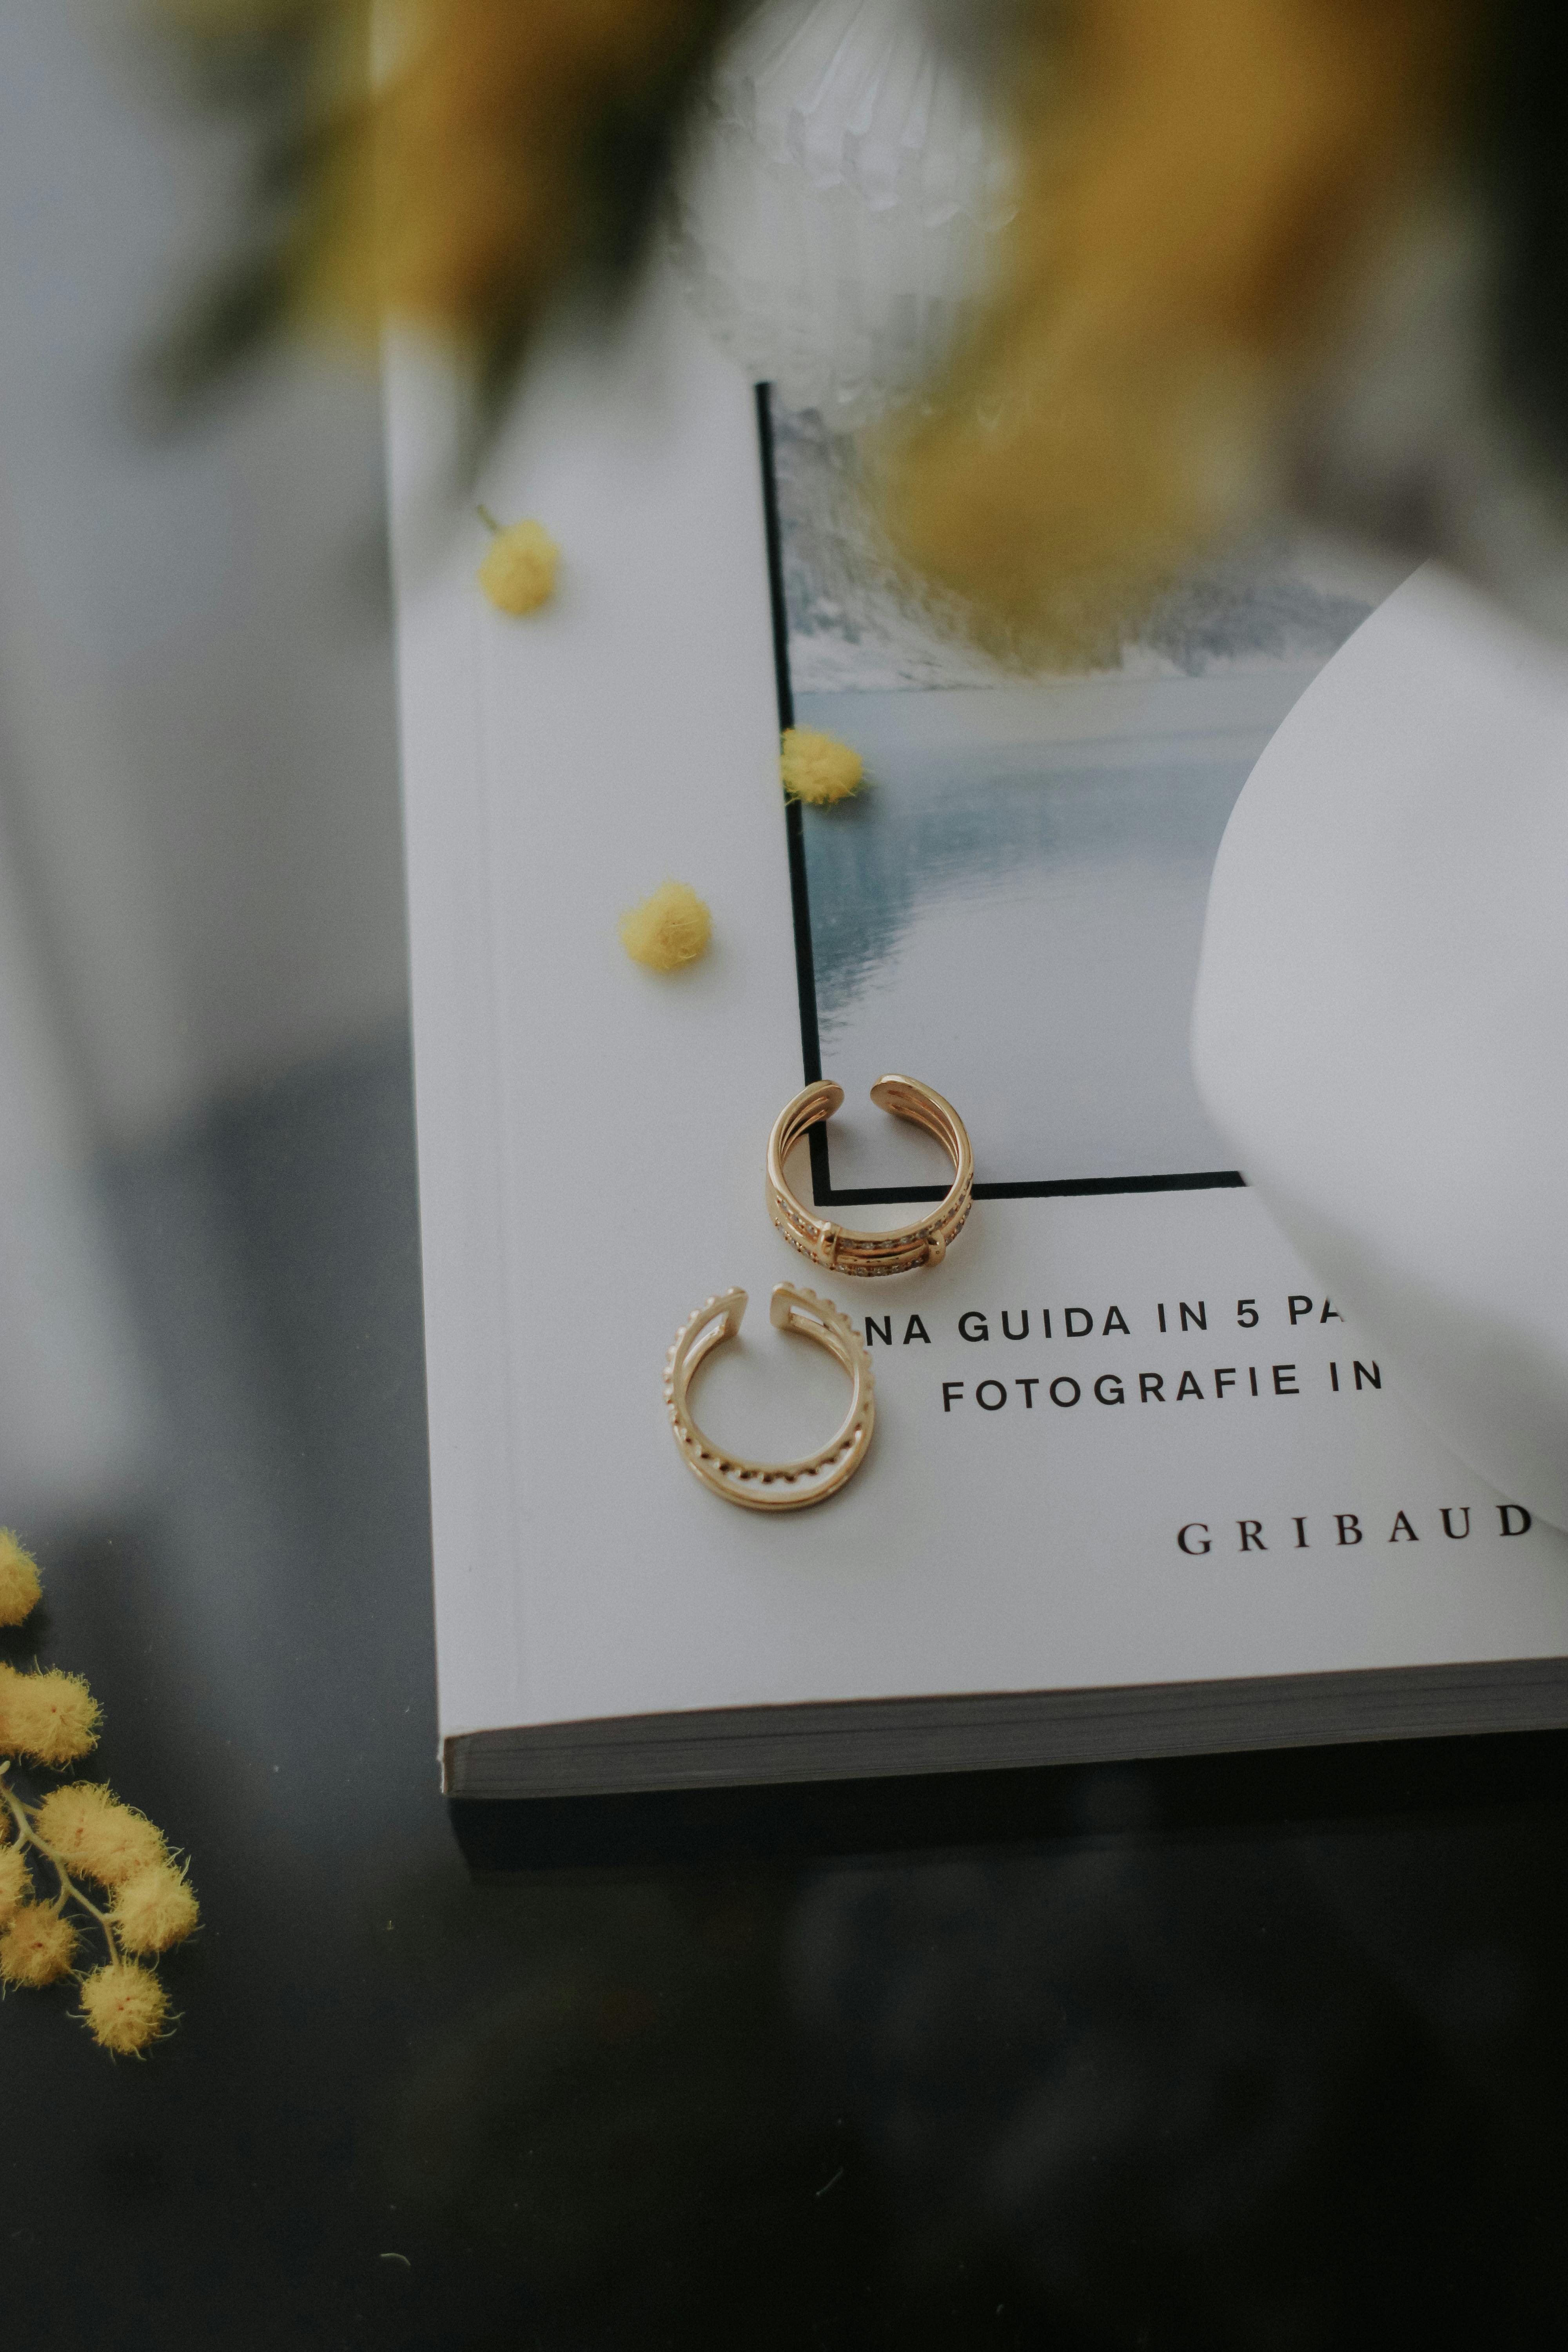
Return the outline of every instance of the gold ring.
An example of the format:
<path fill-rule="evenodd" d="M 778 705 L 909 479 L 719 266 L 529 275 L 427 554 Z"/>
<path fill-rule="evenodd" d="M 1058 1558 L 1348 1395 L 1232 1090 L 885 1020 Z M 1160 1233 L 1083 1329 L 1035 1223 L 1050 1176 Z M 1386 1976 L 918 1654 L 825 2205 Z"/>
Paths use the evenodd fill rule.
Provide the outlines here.
<path fill-rule="evenodd" d="M 906 1076 L 887 1074 L 870 1088 L 871 1100 L 885 1110 L 918 1125 L 935 1137 L 953 1161 L 953 1181 L 942 1203 L 921 1222 L 886 1234 L 858 1234 L 807 1211 L 790 1189 L 784 1171 L 789 1154 L 812 1125 L 830 1118 L 845 1100 L 843 1087 L 824 1079 L 805 1087 L 782 1111 L 770 1136 L 767 1156 L 767 1197 L 770 1218 L 787 1241 L 819 1265 L 854 1276 L 893 1275 L 940 1263 L 968 1219 L 973 1201 L 973 1162 L 966 1129 L 955 1109 L 929 1086 Z"/>
<path fill-rule="evenodd" d="M 796 1331 L 826 1348 L 851 1375 L 852 1391 L 847 1413 L 836 1435 L 818 1452 L 787 1464 L 759 1464 L 727 1454 L 704 1434 L 692 1417 L 686 1399 L 690 1380 L 710 1354 L 741 1329 L 748 1294 L 738 1286 L 709 1299 L 682 1326 L 667 1357 L 663 1391 L 674 1437 L 691 1470 L 712 1492 L 741 1507 L 765 1511 L 795 1510 L 820 1502 L 840 1489 L 856 1473 L 869 1448 L 875 1420 L 874 1378 L 868 1351 L 847 1315 L 812 1292 L 782 1283 L 771 1294 L 770 1320 L 777 1329 Z"/>

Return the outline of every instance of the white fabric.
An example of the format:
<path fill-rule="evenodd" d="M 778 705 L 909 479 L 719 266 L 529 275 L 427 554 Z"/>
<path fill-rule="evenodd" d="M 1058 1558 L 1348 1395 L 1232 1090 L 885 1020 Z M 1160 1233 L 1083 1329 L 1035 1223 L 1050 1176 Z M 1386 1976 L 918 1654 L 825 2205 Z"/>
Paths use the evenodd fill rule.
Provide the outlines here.
<path fill-rule="evenodd" d="M 1568 1528 L 1568 659 L 1430 564 L 1384 603 L 1331 662 L 1271 740 L 1237 804 L 1215 869 L 1194 1009 L 1194 1055 L 1200 1093 L 1251 1181 L 1335 1299 L 1371 1336 L 1391 1376 L 1445 1440 L 1501 1491 Z"/>

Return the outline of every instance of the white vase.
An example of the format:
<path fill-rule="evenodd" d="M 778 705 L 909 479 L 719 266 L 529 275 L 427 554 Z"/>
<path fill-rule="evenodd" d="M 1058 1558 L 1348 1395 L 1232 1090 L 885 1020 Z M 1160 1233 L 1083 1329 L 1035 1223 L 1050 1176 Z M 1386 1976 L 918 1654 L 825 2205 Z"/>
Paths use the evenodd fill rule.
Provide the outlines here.
<path fill-rule="evenodd" d="M 1194 1015 L 1194 1066 L 1202 1097 L 1249 1180 L 1343 1309 L 1366 1331 L 1394 1382 L 1450 1446 L 1507 1496 L 1568 1528 L 1568 656 L 1430 563 L 1377 609 L 1314 681 L 1270 742 L 1236 804 L 1214 872 Z"/>

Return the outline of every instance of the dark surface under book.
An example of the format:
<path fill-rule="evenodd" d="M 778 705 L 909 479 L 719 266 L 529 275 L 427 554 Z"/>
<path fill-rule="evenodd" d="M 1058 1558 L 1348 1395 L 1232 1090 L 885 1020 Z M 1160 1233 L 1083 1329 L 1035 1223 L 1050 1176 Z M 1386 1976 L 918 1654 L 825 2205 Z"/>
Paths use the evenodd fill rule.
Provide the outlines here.
<path fill-rule="evenodd" d="M 655 1869 L 690 1872 L 952 1858 L 1111 1841 L 1153 1852 L 1168 1841 L 1236 1833 L 1320 1835 L 1379 1823 L 1428 1824 L 1520 1816 L 1568 1805 L 1568 1739 L 1552 1730 L 1403 1739 L 994 1770 L 505 1800 L 450 1798 L 447 1810 L 468 1865 L 482 1876 L 531 1873 L 574 1876 Z"/>
<path fill-rule="evenodd" d="M 446 1790 L 458 1800 L 541 1799 L 993 1770 L 1322 1745 L 1560 1728 L 1568 1726 L 1568 1659 L 1550 1658 L 1167 1685 L 706 1710 L 495 1729 L 447 1738 L 442 1757 Z"/>

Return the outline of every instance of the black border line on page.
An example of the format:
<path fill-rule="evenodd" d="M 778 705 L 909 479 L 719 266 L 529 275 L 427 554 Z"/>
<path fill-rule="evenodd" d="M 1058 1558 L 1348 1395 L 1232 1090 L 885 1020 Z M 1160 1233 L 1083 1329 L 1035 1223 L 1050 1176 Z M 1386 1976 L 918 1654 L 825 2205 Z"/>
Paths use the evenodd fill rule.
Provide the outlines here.
<path fill-rule="evenodd" d="M 770 385 L 758 383 L 755 397 L 767 550 L 778 717 L 781 733 L 795 723 L 788 651 L 788 630 Z M 814 1083 L 823 1076 L 803 815 L 799 802 L 785 802 L 785 821 L 805 1083 Z M 975 1181 L 975 1199 L 1017 1199 L 1134 1193 L 1245 1187 L 1246 1178 L 1235 1170 L 1087 1179 Z M 831 1181 L 827 1123 L 820 1122 L 808 1134 L 815 1205 L 881 1205 L 941 1201 L 948 1189 L 941 1185 L 835 1187 Z"/>

